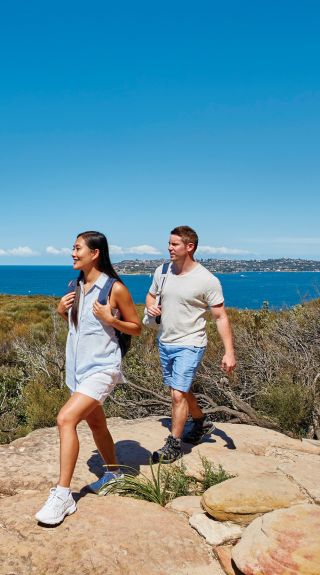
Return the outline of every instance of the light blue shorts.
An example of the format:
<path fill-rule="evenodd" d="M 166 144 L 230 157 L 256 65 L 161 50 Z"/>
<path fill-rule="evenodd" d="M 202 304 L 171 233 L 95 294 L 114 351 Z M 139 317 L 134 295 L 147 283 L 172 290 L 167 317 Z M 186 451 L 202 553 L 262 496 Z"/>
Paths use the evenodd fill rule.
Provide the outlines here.
<path fill-rule="evenodd" d="M 205 347 L 168 345 L 158 342 L 160 359 L 163 375 L 163 381 L 165 385 L 183 392 L 188 392 L 190 389 L 198 367 L 201 361 L 205 351 Z"/>

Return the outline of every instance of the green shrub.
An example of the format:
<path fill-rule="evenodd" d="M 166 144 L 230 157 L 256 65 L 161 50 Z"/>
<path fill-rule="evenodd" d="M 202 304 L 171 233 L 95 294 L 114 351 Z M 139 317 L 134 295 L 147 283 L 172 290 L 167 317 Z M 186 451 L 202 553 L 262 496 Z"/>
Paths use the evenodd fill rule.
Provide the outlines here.
<path fill-rule="evenodd" d="M 52 426 L 56 425 L 56 418 L 60 409 L 70 396 L 69 392 L 67 388 L 61 389 L 57 388 L 47 388 L 43 383 L 35 381 L 27 383 L 23 394 L 25 405 L 26 422 L 30 431 L 39 428 Z"/>
<path fill-rule="evenodd" d="M 257 408 L 264 414 L 270 417 L 278 422 L 282 429 L 301 435 L 305 434 L 309 426 L 313 407 L 313 398 L 308 388 L 293 382 L 285 381 L 281 383 L 271 384 L 264 390 L 258 394 L 256 400 Z"/>
<path fill-rule="evenodd" d="M 30 431 L 27 426 L 23 423 L 23 419 L 15 414 L 13 411 L 1 414 L 0 417 L 0 444 L 6 444 L 11 442 L 18 438 L 26 435 Z"/>

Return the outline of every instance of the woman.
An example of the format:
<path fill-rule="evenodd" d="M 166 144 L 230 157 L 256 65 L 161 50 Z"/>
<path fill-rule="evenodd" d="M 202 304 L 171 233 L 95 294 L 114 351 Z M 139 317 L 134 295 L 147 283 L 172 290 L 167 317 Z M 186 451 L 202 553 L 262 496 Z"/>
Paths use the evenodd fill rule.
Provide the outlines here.
<path fill-rule="evenodd" d="M 66 382 L 71 392 L 71 396 L 59 413 L 57 420 L 60 437 L 60 474 L 57 486 L 51 490 L 48 499 L 35 518 L 42 523 L 52 525 L 60 523 L 66 515 L 76 512 L 76 504 L 69 489 L 79 451 L 79 442 L 76 427 L 82 420 L 86 420 L 92 432 L 95 443 L 104 461 L 112 467 L 112 472 L 107 472 L 104 477 L 90 486 L 91 490 L 95 492 L 107 481 L 116 479 L 120 473 L 117 463 L 114 443 L 107 426 L 102 404 L 121 379 L 121 353 L 115 330 L 132 335 L 139 335 L 141 328 L 139 319 L 129 292 L 113 268 L 110 260 L 107 239 L 103 234 L 95 231 L 88 231 L 78 235 L 72 251 L 73 268 L 80 271 L 77 289 L 61 298 L 57 312 L 70 324 L 66 348 Z M 98 300 L 100 291 L 105 285 L 109 277 L 116 279 L 106 305 L 102 305 Z"/>

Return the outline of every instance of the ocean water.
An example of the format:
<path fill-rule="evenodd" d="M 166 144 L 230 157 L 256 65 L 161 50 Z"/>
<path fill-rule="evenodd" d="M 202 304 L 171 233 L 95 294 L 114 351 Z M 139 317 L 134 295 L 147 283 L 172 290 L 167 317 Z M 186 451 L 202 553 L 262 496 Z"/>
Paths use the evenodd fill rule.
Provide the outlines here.
<path fill-rule="evenodd" d="M 292 306 L 305 301 L 320 297 L 320 272 L 244 272 L 246 273 L 217 274 L 222 284 L 224 293 L 226 306 L 242 309 L 260 309 L 264 301 L 268 301 L 271 308 L 279 309 Z M 67 283 L 76 276 L 72 266 L 0 266 L 0 293 L 4 294 L 27 295 L 44 294 L 42 295 L 62 296 L 66 290 Z M 153 278 L 146 275 L 123 275 L 122 279 L 130 291 L 135 303 L 144 303 L 146 294 Z"/>

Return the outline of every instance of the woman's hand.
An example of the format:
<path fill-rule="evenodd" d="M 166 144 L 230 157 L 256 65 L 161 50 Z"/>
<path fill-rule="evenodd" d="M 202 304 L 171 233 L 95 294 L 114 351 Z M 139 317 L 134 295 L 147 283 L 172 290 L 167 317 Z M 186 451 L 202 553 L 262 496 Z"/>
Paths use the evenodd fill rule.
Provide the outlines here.
<path fill-rule="evenodd" d="M 115 329 L 129 335 L 139 335 L 141 331 L 141 323 L 138 316 L 130 294 L 126 287 L 121 282 L 116 281 L 113 286 L 111 295 L 106 304 L 107 305 L 102 305 L 96 300 L 92 309 L 95 317 L 105 324 L 112 326 Z M 112 314 L 112 310 L 118 310 L 120 314 L 120 318 Z"/>
<path fill-rule="evenodd" d="M 112 326 L 114 322 L 114 317 L 112 314 L 112 309 L 110 305 L 109 298 L 107 302 L 105 305 L 100 304 L 97 299 L 93 305 L 93 313 L 95 317 L 104 323 Z"/>
<path fill-rule="evenodd" d="M 75 298 L 76 292 L 74 291 L 69 293 L 62 297 L 58 305 L 57 310 L 60 315 L 65 319 L 66 319 L 68 312 L 69 309 L 71 308 Z"/>

